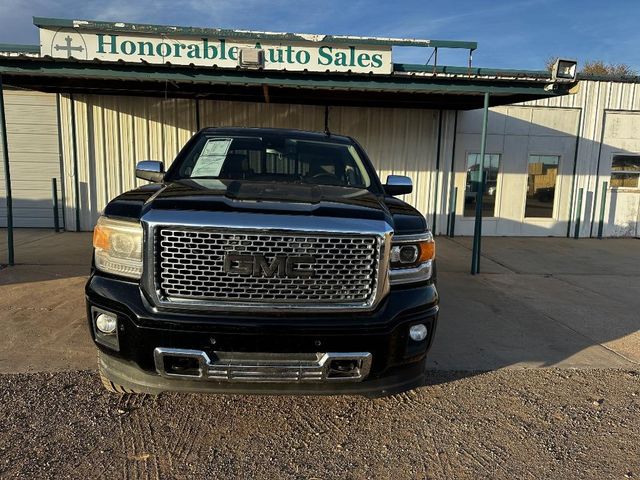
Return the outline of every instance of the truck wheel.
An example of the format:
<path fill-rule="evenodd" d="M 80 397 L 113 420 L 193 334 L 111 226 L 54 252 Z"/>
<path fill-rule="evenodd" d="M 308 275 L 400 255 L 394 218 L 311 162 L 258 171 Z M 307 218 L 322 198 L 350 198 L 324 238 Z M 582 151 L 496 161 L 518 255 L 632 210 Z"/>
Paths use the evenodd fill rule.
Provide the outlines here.
<path fill-rule="evenodd" d="M 99 373 L 101 381 L 103 385 L 106 390 L 113 393 L 124 394 L 133 394 L 142 393 L 125 387 L 115 383 L 108 378 L 106 376 L 103 371 L 99 365 Z"/>

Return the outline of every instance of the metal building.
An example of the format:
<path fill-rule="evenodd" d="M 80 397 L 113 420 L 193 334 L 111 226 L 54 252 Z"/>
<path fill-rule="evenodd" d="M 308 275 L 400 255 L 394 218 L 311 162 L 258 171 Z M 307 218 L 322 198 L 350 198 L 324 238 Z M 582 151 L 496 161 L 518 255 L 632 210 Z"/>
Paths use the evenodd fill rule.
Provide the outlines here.
<path fill-rule="evenodd" d="M 437 233 L 473 234 L 474 187 L 480 177 L 482 102 L 487 93 L 491 104 L 486 141 L 483 235 L 597 236 L 601 222 L 604 236 L 639 236 L 640 166 L 633 155 L 640 154 L 640 87 L 631 82 L 585 80 L 557 82 L 546 72 L 393 64 L 392 47 L 411 45 L 434 49 L 451 48 L 476 49 L 475 43 L 274 34 L 64 20 L 34 19 L 41 32 L 41 46 L 0 46 L 0 71 L 5 87 L 4 94 L 15 221 L 15 226 L 52 227 L 51 177 L 57 177 L 66 230 L 90 230 L 107 200 L 142 183 L 134 178 L 134 163 L 147 158 L 170 163 L 184 142 L 203 126 L 265 126 L 325 130 L 355 137 L 366 149 L 383 179 L 390 173 L 410 175 L 414 181 L 414 192 L 405 197 L 431 220 Z M 329 47 L 334 57 L 344 49 L 346 63 L 351 53 L 356 66 L 324 64 Z M 207 48 L 212 56 L 214 42 L 217 60 L 175 57 Z M 274 65 L 288 54 L 284 45 L 293 45 L 291 59 L 310 60 L 303 65 Z M 241 62 L 241 51 L 247 60 L 264 62 L 258 66 Z M 380 71 L 373 71 L 373 56 L 379 55 Z M 0 200 L 0 227 L 7 217 Z M 260 50 L 264 58 L 250 58 L 251 50 Z"/>

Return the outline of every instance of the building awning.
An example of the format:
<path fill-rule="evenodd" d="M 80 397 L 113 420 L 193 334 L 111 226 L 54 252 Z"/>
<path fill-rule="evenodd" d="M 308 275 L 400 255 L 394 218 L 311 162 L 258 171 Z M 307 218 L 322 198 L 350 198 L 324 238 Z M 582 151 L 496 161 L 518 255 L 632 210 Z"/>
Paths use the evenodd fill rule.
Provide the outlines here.
<path fill-rule="evenodd" d="M 485 92 L 491 93 L 491 106 L 502 105 L 568 94 L 574 83 L 559 83 L 555 89 L 544 88 L 551 83 L 547 72 L 491 69 L 394 64 L 394 72 L 389 75 L 353 75 L 342 73 L 299 72 L 212 68 L 191 66 L 139 64 L 139 63 L 65 60 L 25 55 L 4 55 L 0 54 L 0 71 L 5 85 L 48 92 L 162 96 L 173 97 L 224 99 L 229 100 L 329 105 L 457 109 L 461 110 L 481 108 Z"/>

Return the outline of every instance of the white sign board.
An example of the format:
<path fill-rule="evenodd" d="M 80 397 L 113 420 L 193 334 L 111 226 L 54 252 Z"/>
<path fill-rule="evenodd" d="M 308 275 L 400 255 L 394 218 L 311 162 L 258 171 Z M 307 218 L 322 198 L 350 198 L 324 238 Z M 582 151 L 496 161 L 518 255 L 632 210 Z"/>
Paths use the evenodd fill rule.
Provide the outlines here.
<path fill-rule="evenodd" d="M 391 45 L 372 45 L 326 44 L 321 41 L 245 40 L 218 38 L 206 38 L 137 34 L 129 32 L 95 32 L 71 28 L 52 29 L 40 28 L 41 55 L 56 58 L 73 58 L 83 60 L 119 61 L 158 64 L 170 63 L 176 65 L 216 66 L 223 68 L 237 68 L 240 49 L 261 49 L 264 53 L 264 70 L 318 71 L 390 74 L 392 70 Z"/>

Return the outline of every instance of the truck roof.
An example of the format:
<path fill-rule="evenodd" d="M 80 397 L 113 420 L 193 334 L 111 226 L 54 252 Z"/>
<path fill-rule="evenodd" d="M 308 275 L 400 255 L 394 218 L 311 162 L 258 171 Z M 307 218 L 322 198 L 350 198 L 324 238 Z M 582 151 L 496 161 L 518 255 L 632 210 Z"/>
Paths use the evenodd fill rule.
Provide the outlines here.
<path fill-rule="evenodd" d="M 353 144 L 354 142 L 350 137 L 341 135 L 327 134 L 323 132 L 309 131 L 293 129 L 277 128 L 256 128 L 234 127 L 207 127 L 200 130 L 200 134 L 219 135 L 244 136 L 280 136 L 302 140 L 325 141 L 336 143 Z"/>

